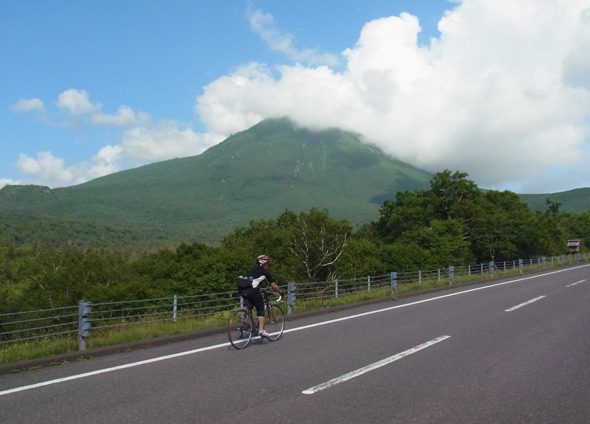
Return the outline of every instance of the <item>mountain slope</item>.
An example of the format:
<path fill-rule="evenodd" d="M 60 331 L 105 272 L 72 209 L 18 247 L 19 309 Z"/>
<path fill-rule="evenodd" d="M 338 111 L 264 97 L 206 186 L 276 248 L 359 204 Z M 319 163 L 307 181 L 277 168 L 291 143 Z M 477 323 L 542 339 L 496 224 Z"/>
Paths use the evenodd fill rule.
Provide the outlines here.
<path fill-rule="evenodd" d="M 529 205 L 530 209 L 535 210 L 543 211 L 547 210 L 547 199 L 561 204 L 560 209 L 562 211 L 580 212 L 590 210 L 590 188 L 581 188 L 563 192 L 546 194 L 521 194 L 520 198 Z"/>
<path fill-rule="evenodd" d="M 53 189 L 36 186 L 8 186 L 0 190 L 0 211 L 35 216 L 46 216 L 65 219 L 91 220 L 124 226 L 134 226 L 156 231 L 185 236 L 187 240 L 215 241 L 237 226 L 246 225 L 250 220 L 272 218 L 286 210 L 306 211 L 314 207 L 327 208 L 333 217 L 347 219 L 357 225 L 377 218 L 379 207 L 384 199 L 392 199 L 398 191 L 428 188 L 431 174 L 385 156 L 378 149 L 362 144 L 356 135 L 336 129 L 315 132 L 295 127 L 286 119 L 264 121 L 247 130 L 232 136 L 198 156 L 170 160 L 116 173 L 75 186 Z"/>

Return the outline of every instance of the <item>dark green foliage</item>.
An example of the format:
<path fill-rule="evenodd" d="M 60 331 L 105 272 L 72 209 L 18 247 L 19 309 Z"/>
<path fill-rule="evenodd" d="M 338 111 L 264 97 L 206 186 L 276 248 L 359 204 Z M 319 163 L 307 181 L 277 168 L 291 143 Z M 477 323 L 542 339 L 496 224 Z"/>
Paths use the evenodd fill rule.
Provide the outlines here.
<path fill-rule="evenodd" d="M 170 246 L 177 243 L 181 240 L 181 236 L 175 236 L 173 230 L 167 233 L 148 231 L 135 227 L 125 227 L 86 220 L 61 219 L 46 217 L 24 216 L 0 213 L 0 243 L 18 246 L 30 243 L 34 241 L 55 246 L 66 245 L 91 246 L 95 247 L 126 248 L 137 246 L 148 247 Z"/>
<path fill-rule="evenodd" d="M 467 174 L 458 172 L 442 171 L 431 180 L 431 189 L 399 193 L 396 201 L 385 201 L 381 209 L 381 218 L 373 225 L 381 243 L 390 244 L 417 245 L 426 252 L 423 257 L 428 258 L 422 266 L 439 267 L 452 262 L 457 265 L 544 255 L 563 253 L 568 238 L 581 238 L 581 234 L 575 237 L 573 232 L 584 233 L 587 216 L 579 219 L 578 225 L 573 224 L 573 215 L 560 214 L 558 204 L 550 202 L 547 214 L 533 213 L 516 193 L 508 192 L 488 191 L 484 194 L 473 182 L 466 179 Z M 572 223 L 569 228 L 564 222 Z"/>
<path fill-rule="evenodd" d="M 590 249 L 590 212 L 562 212 L 556 203 L 548 203 L 546 212 L 534 212 L 513 192 L 481 191 L 463 173 L 444 171 L 432 177 L 430 189 L 399 192 L 396 200 L 386 200 L 382 205 L 379 219 L 361 226 L 354 232 L 351 221 L 332 217 L 327 210 L 312 208 L 308 212 L 284 210 L 275 217 L 252 220 L 245 226 L 237 227 L 222 238 L 220 245 L 209 245 L 201 242 L 179 243 L 174 247 L 145 248 L 134 242 L 123 248 L 101 247 L 96 236 L 87 223 L 54 220 L 42 221 L 2 217 L 1 223 L 7 228 L 34 229 L 33 234 L 50 234 L 36 242 L 23 244 L 13 237 L 3 238 L 0 247 L 0 313 L 76 305 L 82 298 L 96 303 L 177 296 L 207 295 L 226 291 L 228 296 L 235 295 L 235 279 L 254 265 L 254 258 L 262 253 L 271 256 L 271 271 L 283 288 L 288 281 L 323 281 L 334 278 L 347 279 L 399 272 L 442 268 L 451 265 L 463 265 L 567 253 L 567 239 L 581 239 L 583 252 Z M 73 235 L 80 231 L 91 234 L 86 245 Z M 111 228 L 115 238 L 127 229 Z M 66 242 L 71 235 L 78 243 Z"/>

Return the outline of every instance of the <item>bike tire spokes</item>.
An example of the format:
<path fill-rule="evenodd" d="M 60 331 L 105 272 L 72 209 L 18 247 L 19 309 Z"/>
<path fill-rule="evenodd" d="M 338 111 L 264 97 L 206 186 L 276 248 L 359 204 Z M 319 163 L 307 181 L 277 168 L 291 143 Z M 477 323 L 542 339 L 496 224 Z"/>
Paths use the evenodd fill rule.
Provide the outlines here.
<path fill-rule="evenodd" d="M 237 349 L 242 349 L 249 345 L 253 335 L 254 330 L 254 326 L 251 315 L 245 310 L 237 310 L 231 314 L 227 330 L 229 340 L 233 347 Z"/>
<path fill-rule="evenodd" d="M 285 317 L 281 307 L 275 304 L 269 305 L 269 306 L 266 314 L 266 318 L 265 329 L 270 335 L 269 340 L 272 341 L 278 340 L 282 335 L 284 330 L 285 322 Z"/>

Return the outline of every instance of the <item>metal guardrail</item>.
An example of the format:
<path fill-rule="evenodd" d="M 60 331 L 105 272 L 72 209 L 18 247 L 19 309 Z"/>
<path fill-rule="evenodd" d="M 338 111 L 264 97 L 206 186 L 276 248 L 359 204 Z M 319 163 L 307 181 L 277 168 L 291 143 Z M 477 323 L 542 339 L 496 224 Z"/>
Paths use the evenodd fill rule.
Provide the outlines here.
<path fill-rule="evenodd" d="M 156 322 L 175 322 L 179 320 L 208 317 L 235 309 L 243 301 L 233 291 L 193 296 L 175 296 L 162 298 L 100 303 L 80 301 L 78 306 L 0 314 L 0 348 L 8 344 L 57 337 L 78 337 L 79 350 L 86 350 L 86 341 L 92 332 Z M 422 283 L 435 280 L 439 282 L 444 281 L 451 285 L 458 277 L 473 276 L 491 277 L 498 271 L 520 270 L 521 275 L 526 267 L 541 266 L 556 266 L 578 261 L 589 261 L 589 254 L 576 254 L 556 257 L 483 263 L 479 264 L 408 272 L 391 272 L 391 274 L 349 279 L 340 279 L 323 282 L 299 283 L 289 282 L 287 301 L 289 314 L 296 302 L 345 296 L 351 294 L 389 288 L 392 294 L 400 285 Z"/>

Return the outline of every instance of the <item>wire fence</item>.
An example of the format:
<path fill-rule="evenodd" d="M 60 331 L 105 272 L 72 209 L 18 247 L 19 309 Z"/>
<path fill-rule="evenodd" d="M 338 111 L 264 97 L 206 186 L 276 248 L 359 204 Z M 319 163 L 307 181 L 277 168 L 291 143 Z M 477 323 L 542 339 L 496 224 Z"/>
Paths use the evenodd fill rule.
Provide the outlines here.
<path fill-rule="evenodd" d="M 363 292 L 388 288 L 393 292 L 400 286 L 412 284 L 419 284 L 447 282 L 452 285 L 456 279 L 470 277 L 477 279 L 482 277 L 487 278 L 499 272 L 516 270 L 524 272 L 526 268 L 536 267 L 553 266 L 575 260 L 583 260 L 581 255 L 547 258 L 541 258 L 483 263 L 471 265 L 424 270 L 401 272 L 392 272 L 386 275 L 371 276 L 348 279 L 340 279 L 323 282 L 297 283 L 296 295 L 298 300 L 304 301 L 309 300 L 323 300 Z"/>
<path fill-rule="evenodd" d="M 173 321 L 184 319 L 210 316 L 223 311 L 235 308 L 238 302 L 235 292 L 226 292 L 206 295 L 188 296 L 176 296 L 163 298 L 104 303 L 92 303 L 91 317 L 93 330 L 115 327 L 134 325 L 146 322 Z"/>
<path fill-rule="evenodd" d="M 180 320 L 206 318 L 234 309 L 243 304 L 235 291 L 191 296 L 174 296 L 161 298 L 99 303 L 80 301 L 79 305 L 59 308 L 0 314 L 0 347 L 12 343 L 56 337 L 78 337 L 80 351 L 86 349 L 85 341 L 91 333 L 106 332 L 112 329 L 158 322 L 176 322 Z M 483 279 L 492 277 L 499 271 L 518 271 L 522 273 L 533 267 L 541 268 L 558 266 L 579 261 L 589 261 L 588 253 L 555 257 L 483 263 L 472 265 L 406 272 L 392 272 L 388 274 L 347 279 L 340 279 L 321 282 L 289 283 L 289 292 L 287 300 L 289 314 L 297 302 L 303 302 L 311 300 L 336 298 L 356 293 L 380 290 L 390 290 L 392 294 L 401 286 L 410 284 L 441 283 L 452 284 L 459 278 Z"/>
<path fill-rule="evenodd" d="M 14 313 L 0 314 L 0 346 L 9 343 L 17 341 L 24 341 L 64 335 L 75 335 L 78 331 L 79 315 L 77 306 L 66 307 L 49 309 L 18 312 Z"/>

